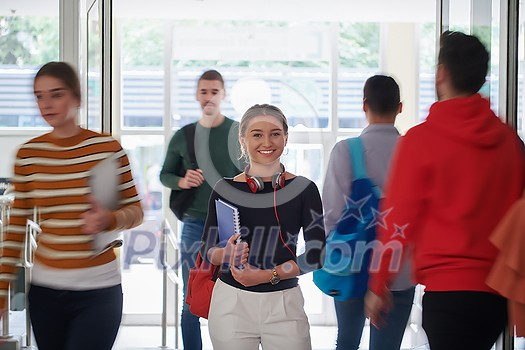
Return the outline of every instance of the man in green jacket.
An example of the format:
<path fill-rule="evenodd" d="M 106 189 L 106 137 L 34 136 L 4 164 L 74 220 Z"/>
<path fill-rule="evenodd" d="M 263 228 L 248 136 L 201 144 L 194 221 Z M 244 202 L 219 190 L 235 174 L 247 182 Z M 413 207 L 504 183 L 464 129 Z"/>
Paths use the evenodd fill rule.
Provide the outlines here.
<path fill-rule="evenodd" d="M 215 70 L 208 70 L 202 74 L 197 83 L 196 99 L 199 103 L 202 110 L 201 118 L 195 123 L 195 129 L 194 140 L 189 140 L 195 147 L 196 167 L 192 165 L 192 160 L 188 150 L 185 134 L 182 128 L 177 131 L 171 139 L 160 175 L 160 179 L 163 185 L 173 190 L 182 191 L 195 188 L 193 200 L 182 218 L 183 226 L 181 236 L 181 260 L 185 299 L 189 273 L 189 269 L 194 266 L 197 253 L 199 249 L 208 207 L 208 200 L 214 185 L 221 177 L 233 177 L 242 171 L 239 159 L 240 149 L 238 142 L 238 123 L 224 116 L 221 112 L 221 104 L 225 97 L 224 81 L 220 73 Z M 188 305 L 184 303 L 181 318 L 181 324 L 184 349 L 189 350 L 202 350 L 202 344 L 199 318 L 189 311 Z M 181 168 L 186 170 L 184 176 L 179 176 Z"/>

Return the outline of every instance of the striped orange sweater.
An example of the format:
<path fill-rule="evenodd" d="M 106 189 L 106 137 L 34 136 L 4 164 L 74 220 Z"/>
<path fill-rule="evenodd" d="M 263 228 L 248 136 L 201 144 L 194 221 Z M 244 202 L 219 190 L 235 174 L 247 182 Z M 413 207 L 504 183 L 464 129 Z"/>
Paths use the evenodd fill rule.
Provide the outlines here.
<path fill-rule="evenodd" d="M 109 230 L 126 230 L 142 223 L 143 213 L 131 173 L 128 159 L 120 144 L 110 136 L 83 129 L 78 135 L 63 139 L 54 139 L 48 133 L 35 138 L 22 145 L 18 151 L 15 164 L 13 181 L 15 198 L 11 212 L 9 224 L 2 243 L 0 274 L 0 307 L 4 306 L 8 285 L 16 276 L 16 267 L 24 247 L 27 218 L 32 218 L 34 207 L 38 209 L 39 221 L 42 231 L 37 238 L 38 246 L 35 252 L 35 259 L 44 264 L 56 268 L 85 268 L 106 264 L 117 258 L 112 250 L 93 258 L 93 236 L 81 233 L 82 220 L 80 215 L 90 209 L 89 171 L 99 162 L 111 156 L 117 159 L 120 164 L 119 199 L 118 208 L 112 211 L 112 222 Z"/>

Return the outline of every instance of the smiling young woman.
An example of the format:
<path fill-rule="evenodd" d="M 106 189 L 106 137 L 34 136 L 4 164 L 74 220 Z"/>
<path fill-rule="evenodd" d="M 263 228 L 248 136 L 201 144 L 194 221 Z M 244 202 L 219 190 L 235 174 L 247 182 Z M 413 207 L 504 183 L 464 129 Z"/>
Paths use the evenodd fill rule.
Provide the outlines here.
<path fill-rule="evenodd" d="M 225 178 L 217 182 L 209 200 L 209 208 L 204 230 L 201 254 L 213 264 L 221 266 L 221 271 L 213 292 L 210 308 L 208 326 L 214 350 L 234 350 L 257 349 L 260 343 L 266 349 L 283 349 L 300 350 L 311 349 L 308 320 L 304 310 L 304 300 L 298 282 L 298 276 L 319 268 L 325 241 L 320 194 L 315 184 L 307 178 L 286 171 L 280 161 L 288 136 L 288 126 L 286 118 L 280 109 L 271 105 L 255 105 L 248 109 L 240 121 L 239 138 L 243 152 L 249 163 L 244 172 L 232 178 Z M 238 209 L 241 226 L 241 235 L 233 234 L 225 245 L 218 242 L 217 231 L 218 222 L 215 205 L 217 199 L 230 203 Z M 297 237 L 302 228 L 305 242 L 305 252 L 297 257 Z"/>

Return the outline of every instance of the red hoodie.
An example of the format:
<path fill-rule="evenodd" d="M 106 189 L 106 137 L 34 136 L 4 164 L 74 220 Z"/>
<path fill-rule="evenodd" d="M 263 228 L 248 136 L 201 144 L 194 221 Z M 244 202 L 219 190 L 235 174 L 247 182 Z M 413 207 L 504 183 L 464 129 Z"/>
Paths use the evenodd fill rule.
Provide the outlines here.
<path fill-rule="evenodd" d="M 522 194 L 525 184 L 525 154 L 522 143 L 514 131 L 500 121 L 490 109 L 489 102 L 478 94 L 469 97 L 453 99 L 434 103 L 431 107 L 426 122 L 412 128 L 399 142 L 392 162 L 391 175 L 386 186 L 386 197 L 382 204 L 381 211 L 386 214 L 385 225 L 378 226 L 378 238 L 383 245 L 400 242 L 405 249 L 410 244 L 414 250 L 414 269 L 416 282 L 425 285 L 427 291 L 484 291 L 496 293 L 484 283 L 497 255 L 497 249 L 489 242 L 488 237 L 508 209 Z M 371 266 L 370 290 L 379 295 L 384 294 L 395 270 L 389 266 L 393 251 L 384 249 L 380 266 Z"/>

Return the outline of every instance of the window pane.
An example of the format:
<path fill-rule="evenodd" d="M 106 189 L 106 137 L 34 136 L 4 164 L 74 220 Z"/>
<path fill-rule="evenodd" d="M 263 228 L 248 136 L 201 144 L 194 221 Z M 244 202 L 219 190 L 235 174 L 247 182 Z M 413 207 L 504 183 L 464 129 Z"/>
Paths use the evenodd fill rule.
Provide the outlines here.
<path fill-rule="evenodd" d="M 378 23 L 357 23 L 341 23 L 339 34 L 339 59 L 340 63 L 338 85 L 338 109 L 339 128 L 364 128 L 367 122 L 362 110 L 363 90 L 364 83 L 368 77 L 378 72 L 379 66 L 380 26 Z"/>
<path fill-rule="evenodd" d="M 101 78 L 102 74 L 102 34 L 101 30 L 102 22 L 99 16 L 99 2 L 96 0 L 88 10 L 87 17 L 87 40 L 88 44 L 87 61 L 87 127 L 92 130 L 101 132 L 102 124 L 102 82 Z"/>
<path fill-rule="evenodd" d="M 185 21 L 176 23 L 174 28 L 173 59 L 173 127 L 179 127 L 199 118 L 201 113 L 199 105 L 195 101 L 196 81 L 201 73 L 208 69 L 216 69 L 224 76 L 227 95 L 221 109 L 223 114 L 238 120 L 248 107 L 256 103 L 270 103 L 279 106 L 288 117 L 290 126 L 303 126 L 309 128 L 327 127 L 329 116 L 329 72 L 328 25 L 324 23 L 298 23 L 267 21 Z"/>
<path fill-rule="evenodd" d="M 282 160 L 283 164 L 286 166 L 286 170 L 297 175 L 304 176 L 316 183 L 319 188 L 321 188 L 321 184 L 323 180 L 324 173 L 323 172 L 323 150 L 322 145 L 310 144 L 288 144 L 287 147 L 288 151 L 285 150 Z"/>
<path fill-rule="evenodd" d="M 469 34 L 477 36 L 486 47 L 490 56 L 490 62 L 487 80 L 484 86 L 480 89 L 479 93 L 490 99 L 491 108 L 497 112 L 499 101 L 499 53 L 500 49 L 499 45 L 500 25 L 500 1 L 491 1 L 490 6 L 486 6 L 486 2 L 472 2 L 469 0 L 450 1 L 450 30 L 460 31 Z"/>
<path fill-rule="evenodd" d="M 58 23 L 58 13 L 56 17 L 18 16 L 0 16 L 0 44 L 2 48 L 0 52 L 0 127 L 43 127 L 48 125 L 41 119 L 33 94 L 33 78 L 39 66 L 46 62 L 59 59 Z"/>
<path fill-rule="evenodd" d="M 523 114 L 525 102 L 524 86 L 525 82 L 525 40 L 525 21 L 522 19 L 525 14 L 523 10 L 523 6 L 520 6 L 520 12 L 519 16 L 520 22 L 519 27 L 518 50 L 518 118 L 517 122 L 518 132 L 522 140 L 525 140 L 525 124 L 523 121 L 524 117 Z"/>
<path fill-rule="evenodd" d="M 324 174 L 322 170 L 323 161 L 322 152 L 323 150 L 321 145 L 311 145 L 287 144 L 288 151 L 285 150 L 286 155 L 282 156 L 282 162 L 286 165 L 286 170 L 297 175 L 304 176 L 316 183 L 320 191 Z M 311 274 L 307 274 L 299 277 L 302 291 L 303 291 L 305 302 L 304 307 L 307 314 L 321 314 L 323 311 L 323 305 L 320 301 L 322 297 L 322 293 L 313 283 Z M 298 243 L 298 252 L 303 252 L 305 248 L 304 238 L 301 233 Z"/>
<path fill-rule="evenodd" d="M 426 23 L 420 25 L 419 58 L 419 103 L 418 114 L 420 122 L 428 116 L 430 106 L 436 101 L 435 84 L 436 54 L 436 22 Z"/>
<path fill-rule="evenodd" d="M 162 309 L 162 277 L 159 258 L 160 240 L 160 234 L 159 230 L 162 219 L 162 186 L 159 179 L 160 168 L 163 161 L 164 145 L 162 137 L 147 135 L 122 136 L 122 145 L 129 157 L 134 179 L 142 200 L 142 205 L 145 212 L 143 223 L 139 226 L 123 233 L 125 244 L 121 250 L 123 271 L 122 279 L 124 292 L 126 296 L 124 303 L 124 314 L 134 313 L 141 314 L 160 313 Z M 145 294 L 151 297 L 144 298 Z"/>
<path fill-rule="evenodd" d="M 122 102 L 122 108 L 123 112 L 121 122 L 122 128 L 131 127 L 163 127 L 164 95 L 164 74 L 163 65 L 164 43 L 164 21 L 150 19 L 143 20 L 135 19 L 126 19 L 122 21 L 122 74 L 123 84 L 122 91 L 123 95 Z"/>

